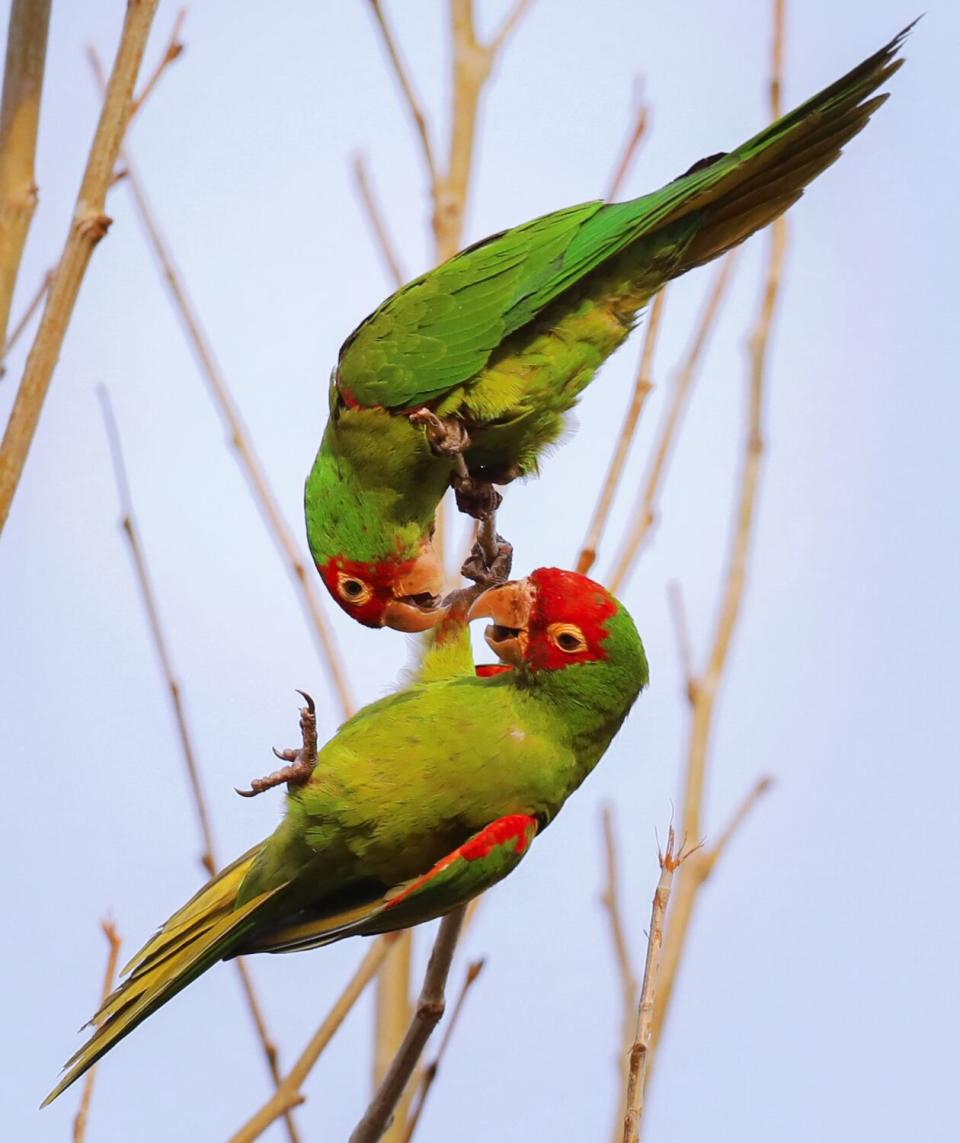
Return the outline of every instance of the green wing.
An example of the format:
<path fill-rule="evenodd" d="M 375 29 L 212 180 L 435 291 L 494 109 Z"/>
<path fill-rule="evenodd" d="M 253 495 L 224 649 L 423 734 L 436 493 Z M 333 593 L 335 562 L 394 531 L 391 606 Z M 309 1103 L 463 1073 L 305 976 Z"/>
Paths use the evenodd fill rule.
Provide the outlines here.
<path fill-rule="evenodd" d="M 664 262 L 664 281 L 723 253 L 778 216 L 802 194 L 803 188 L 838 157 L 844 144 L 861 129 L 886 96 L 869 97 L 903 62 L 894 58 L 910 28 L 822 92 L 733 151 L 698 163 L 686 174 L 653 193 L 623 204 L 592 202 L 558 211 L 494 236 L 466 250 L 400 289 L 356 329 L 341 350 L 336 383 L 349 402 L 402 410 L 436 400 L 479 373 L 503 339 L 536 318 L 551 302 L 642 237 L 661 234 L 668 245 L 682 237 L 683 256 Z M 657 242 L 644 244 L 645 258 L 656 257 Z"/>

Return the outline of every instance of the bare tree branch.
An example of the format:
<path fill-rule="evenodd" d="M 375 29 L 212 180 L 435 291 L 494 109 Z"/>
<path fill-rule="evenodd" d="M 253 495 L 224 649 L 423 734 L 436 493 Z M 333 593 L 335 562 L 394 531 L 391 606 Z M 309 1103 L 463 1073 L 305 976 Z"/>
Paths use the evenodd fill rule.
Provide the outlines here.
<path fill-rule="evenodd" d="M 364 156 L 358 152 L 353 158 L 352 167 L 357 190 L 375 241 L 375 245 L 381 256 L 393 285 L 398 288 L 407 278 L 401 266 L 381 213 L 370 186 Z"/>
<path fill-rule="evenodd" d="M 158 0 L 128 0 L 120 41 L 69 230 L 7 426 L 0 449 L 0 533 L 4 526 L 20 479 L 79 291 L 95 246 L 106 234 L 111 222 L 104 212 L 105 199 L 128 119 L 134 87 Z"/>
<path fill-rule="evenodd" d="M 150 579 L 145 553 L 139 536 L 119 433 L 107 390 L 101 386 L 97 391 L 101 405 L 121 508 L 121 527 L 127 540 L 134 566 L 136 578 L 158 660 L 168 689 L 203 846 L 200 862 L 209 876 L 213 877 L 218 867 L 209 812 L 183 704 L 180 685 L 176 678 Z M 277 1050 L 268 1030 L 248 969 L 240 958 L 235 963 L 241 979 L 241 985 L 275 1086 L 281 1082 Z M 292 1117 L 288 1115 L 286 1121 L 287 1133 L 292 1143 L 299 1143 L 299 1135 Z"/>
<path fill-rule="evenodd" d="M 10 311 L 22 254 L 37 201 L 34 164 L 51 4 L 50 0 L 11 0 L 0 116 L 0 346 L 5 344 Z"/>
<path fill-rule="evenodd" d="M 415 93 L 406 68 L 401 57 L 394 37 L 387 23 L 380 0 L 369 0 L 395 76 L 400 86 L 405 104 L 414 122 L 429 180 L 432 188 L 436 185 L 438 176 L 427 123 L 419 100 Z"/>
<path fill-rule="evenodd" d="M 199 368 L 228 432 L 228 437 L 265 525 L 287 567 L 344 715 L 352 714 L 353 703 L 341 658 L 325 616 L 313 578 L 308 574 L 295 539 L 283 515 L 206 334 L 166 241 L 161 233 L 146 195 L 142 181 L 127 149 L 120 149 L 126 173 L 125 180 Z M 95 77 L 99 77 L 101 71 L 96 53 L 91 50 L 88 54 Z"/>
<path fill-rule="evenodd" d="M 645 137 L 649 120 L 649 108 L 642 98 L 642 84 L 638 81 L 638 93 L 635 112 L 618 161 L 611 176 L 605 196 L 608 201 L 615 199 L 620 191 L 638 152 L 641 143 Z"/>
<path fill-rule="evenodd" d="M 100 922 L 101 929 L 108 943 L 108 953 L 100 996 L 101 1004 L 105 1002 L 111 992 L 117 969 L 117 965 L 121 944 L 121 939 L 115 926 L 110 919 L 105 919 Z M 88 1071 L 85 1078 L 79 1106 L 73 1122 L 72 1135 L 73 1143 L 84 1143 L 97 1066 L 93 1064 Z"/>
<path fill-rule="evenodd" d="M 468 993 L 484 967 L 486 961 L 481 958 L 470 963 L 467 968 L 461 988 L 443 1035 L 434 1060 L 423 1069 L 417 1099 L 408 1120 L 404 1143 L 410 1143 L 423 1112 L 423 1108 L 447 1050 L 453 1033 L 456 1027 Z"/>
<path fill-rule="evenodd" d="M 671 377 L 669 403 L 662 420 L 651 462 L 646 474 L 641 495 L 634 513 L 634 525 L 623 545 L 608 584 L 611 591 L 616 593 L 630 572 L 657 518 L 656 506 L 668 463 L 702 356 L 728 285 L 736 254 L 735 250 L 727 254 L 721 262 L 698 323 L 684 358 Z"/>
<path fill-rule="evenodd" d="M 7 373 L 5 364 L 7 357 L 39 308 L 49 288 L 54 272 L 51 268 L 45 273 L 37 289 L 18 320 L 15 324 L 0 352 L 0 379 Z"/>
<path fill-rule="evenodd" d="M 590 524 L 582 542 L 576 568 L 581 575 L 586 575 L 595 562 L 600 541 L 603 534 L 643 407 L 652 388 L 652 358 L 659 332 L 666 293 L 665 289 L 659 292 L 653 302 L 648 318 L 633 392 Z"/>
<path fill-rule="evenodd" d="M 636 1020 L 636 1031 L 630 1052 L 627 1084 L 626 1111 L 623 1123 L 623 1143 L 637 1143 L 642 1115 L 647 1065 L 653 1036 L 652 1023 L 660 965 L 664 920 L 671 890 L 674 872 L 691 853 L 682 851 L 674 853 L 675 835 L 671 824 L 665 853 L 658 853 L 661 872 L 653 899 L 644 971 Z"/>
<path fill-rule="evenodd" d="M 252 1143 L 279 1117 L 304 1101 L 300 1089 L 322 1053 L 366 987 L 376 975 L 391 949 L 395 947 L 397 934 L 390 933 L 378 938 L 366 954 L 354 974 L 322 1023 L 272 1097 L 229 1139 L 227 1143 Z"/>
<path fill-rule="evenodd" d="M 414 1070 L 429 1037 L 443 1014 L 445 1005 L 444 991 L 454 952 L 464 918 L 465 906 L 461 906 L 442 917 L 431 954 L 417 1007 L 403 1042 L 369 1107 L 350 1136 L 349 1143 L 375 1143 L 380 1140 Z"/>

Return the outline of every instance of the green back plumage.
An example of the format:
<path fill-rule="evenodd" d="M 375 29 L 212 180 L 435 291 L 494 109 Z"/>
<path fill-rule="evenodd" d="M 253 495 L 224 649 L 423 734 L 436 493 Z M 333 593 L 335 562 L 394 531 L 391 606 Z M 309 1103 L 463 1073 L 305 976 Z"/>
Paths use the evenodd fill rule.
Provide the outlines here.
<path fill-rule="evenodd" d="M 437 401 L 479 375 L 497 349 L 570 291 L 580 300 L 596 275 L 600 294 L 611 286 L 602 269 L 626 250 L 637 249 L 635 264 L 624 263 L 624 278 L 636 278 L 640 285 L 626 310 L 635 313 L 666 281 L 723 253 L 774 219 L 802 195 L 804 187 L 836 159 L 847 141 L 862 129 L 886 96 L 870 97 L 903 62 L 894 58 L 909 28 L 878 52 L 819 94 L 731 152 L 706 161 L 654 193 L 623 203 L 592 202 L 558 211 L 480 242 L 400 289 L 353 333 L 341 351 L 338 373 L 339 387 L 360 405 L 399 409 Z M 669 252 L 653 275 L 648 270 L 663 246 Z"/>

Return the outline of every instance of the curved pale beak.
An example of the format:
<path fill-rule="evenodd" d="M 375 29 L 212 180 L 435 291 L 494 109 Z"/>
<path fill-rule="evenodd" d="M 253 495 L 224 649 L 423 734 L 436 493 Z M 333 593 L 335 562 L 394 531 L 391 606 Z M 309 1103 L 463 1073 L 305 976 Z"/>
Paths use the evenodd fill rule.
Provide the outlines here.
<path fill-rule="evenodd" d="M 528 631 L 534 596 L 534 588 L 527 578 L 505 583 L 487 590 L 474 602 L 468 613 L 468 621 L 480 617 L 490 617 L 494 622 L 485 628 L 484 636 L 487 643 L 501 661 L 518 667 L 524 662 L 529 635 Z"/>
<path fill-rule="evenodd" d="M 393 598 L 386 603 L 383 612 L 383 625 L 396 630 L 411 633 L 426 631 L 434 626 L 445 616 L 447 609 L 440 605 L 444 584 L 444 572 L 442 564 L 433 548 L 428 543 L 407 572 L 398 578 L 393 586 Z"/>

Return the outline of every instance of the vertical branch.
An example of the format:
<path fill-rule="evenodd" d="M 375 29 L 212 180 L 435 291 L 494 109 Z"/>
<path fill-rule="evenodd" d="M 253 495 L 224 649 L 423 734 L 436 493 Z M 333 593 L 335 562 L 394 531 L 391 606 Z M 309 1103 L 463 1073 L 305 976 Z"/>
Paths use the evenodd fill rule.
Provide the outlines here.
<path fill-rule="evenodd" d="M 706 771 L 716 699 L 729 654 L 731 642 L 741 610 L 755 518 L 754 514 L 763 454 L 762 429 L 767 350 L 780 289 L 787 236 L 786 221 L 782 217 L 772 224 L 763 293 L 759 313 L 748 343 L 748 403 L 746 413 L 745 451 L 736 498 L 736 515 L 718 614 L 706 667 L 700 677 L 690 677 L 687 688 L 691 717 L 686 759 L 682 822 L 684 836 L 694 840 L 702 836 L 702 808 Z M 770 783 L 761 779 L 712 850 L 695 852 L 679 873 L 664 942 L 662 987 L 654 1013 L 652 1030 L 653 1044 L 658 1043 L 670 1004 L 698 893 L 734 829 Z M 779 117 L 783 39 L 784 0 L 773 0 L 774 23 L 770 88 L 771 117 Z"/>
<path fill-rule="evenodd" d="M 656 520 L 656 505 L 668 463 L 689 398 L 703 352 L 715 323 L 721 302 L 726 292 L 737 251 L 731 251 L 722 260 L 704 306 L 699 322 L 683 359 L 671 377 L 669 403 L 662 420 L 652 458 L 643 483 L 643 489 L 634 512 L 634 524 L 622 547 L 613 571 L 607 582 L 611 591 L 616 593 L 631 570 Z"/>
<path fill-rule="evenodd" d="M 417 1007 L 402 1043 L 371 1103 L 349 1138 L 349 1143 L 375 1143 L 382 1138 L 392 1115 L 417 1065 L 427 1041 L 443 1014 L 445 1006 L 444 991 L 453 956 L 464 918 L 465 906 L 459 906 L 442 918 L 432 950 Z"/>
<path fill-rule="evenodd" d="M 121 36 L 68 234 L 3 438 L 0 448 L 0 529 L 1 533 L 21 476 L 79 291 L 95 246 L 106 234 L 111 222 L 104 212 L 105 200 L 128 119 L 133 91 L 158 0 L 128 0 Z"/>
<path fill-rule="evenodd" d="M 145 553 L 139 536 L 120 438 L 107 391 L 101 386 L 97 391 L 101 405 L 121 508 L 121 527 L 127 540 L 134 566 L 136 578 L 158 660 L 169 692 L 203 846 L 200 862 L 210 877 L 217 871 L 213 836 L 205 795 L 183 705 L 179 683 L 176 678 L 151 583 Z M 281 1081 L 276 1047 L 270 1035 L 248 970 L 242 959 L 235 960 L 243 991 L 274 1085 Z M 286 1111 L 287 1133 L 291 1143 L 299 1143 L 299 1135 L 291 1114 Z"/>
<path fill-rule="evenodd" d="M 652 1042 L 652 1023 L 663 939 L 663 925 L 675 871 L 689 855 L 681 850 L 679 854 L 674 853 L 674 833 L 672 825 L 669 830 L 666 852 L 658 854 L 661 872 L 653 899 L 644 971 L 636 1022 L 636 1030 L 629 1057 L 626 1099 L 626 1112 L 623 1123 L 623 1143 L 637 1143 L 642 1114 L 648 1058 Z"/>
<path fill-rule="evenodd" d="M 497 58 L 532 1 L 517 0 L 488 44 L 479 43 L 475 34 L 472 0 L 450 0 L 450 21 L 452 52 L 452 120 L 445 167 L 442 171 L 435 157 L 427 120 L 393 34 L 385 18 L 380 0 L 370 0 L 373 13 L 404 103 L 415 127 L 428 177 L 432 205 L 431 222 L 437 264 L 456 254 L 461 245 L 473 161 L 477 114 L 483 89 Z M 378 980 L 376 1011 L 375 1081 L 384 1078 L 382 1069 L 400 1050 L 403 1031 L 410 1022 L 409 976 L 411 933 L 401 934 L 400 947 Z M 441 501 L 437 509 L 433 546 L 442 561 L 447 537 L 445 504 Z M 389 1143 L 398 1143 L 403 1139 L 409 1094 L 402 1099 L 388 1133 Z M 376 214 L 367 203 L 368 212 L 373 220 Z"/>
<path fill-rule="evenodd" d="M 121 941 L 119 934 L 114 924 L 107 918 L 101 921 L 101 929 L 108 943 L 108 953 L 100 999 L 102 1006 L 110 994 L 116 974 Z M 88 1071 L 84 1081 L 80 1103 L 73 1122 L 72 1135 L 73 1143 L 84 1143 L 89 1112 L 93 1091 L 96 1069 L 96 1065 L 92 1065 Z"/>
<path fill-rule="evenodd" d="M 37 201 L 34 165 L 37 133 L 47 42 L 51 0 L 13 0 L 10 10 L 0 118 L 0 345 L 5 344 L 11 304 L 23 250 Z"/>

